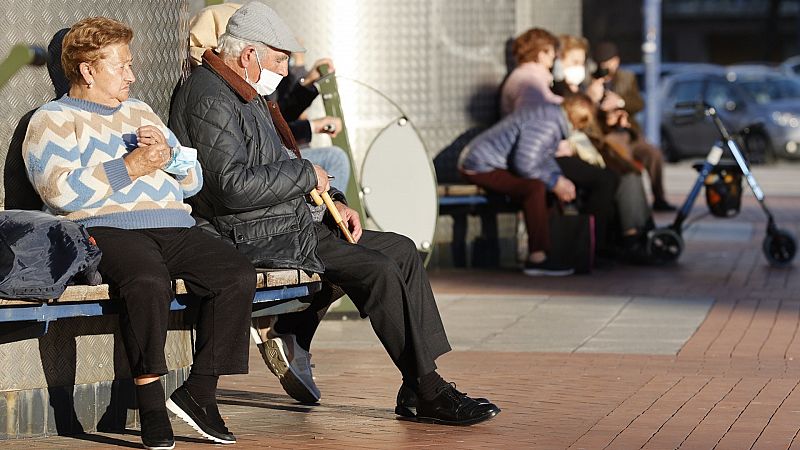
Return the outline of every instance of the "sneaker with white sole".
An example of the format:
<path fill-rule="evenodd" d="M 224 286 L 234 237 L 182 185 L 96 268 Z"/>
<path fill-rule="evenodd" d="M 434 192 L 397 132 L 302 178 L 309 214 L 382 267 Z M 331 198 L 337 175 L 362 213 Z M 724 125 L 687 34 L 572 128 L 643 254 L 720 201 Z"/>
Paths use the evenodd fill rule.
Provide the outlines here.
<path fill-rule="evenodd" d="M 298 345 L 295 336 L 290 334 L 278 334 L 275 330 L 276 319 L 272 319 L 266 341 L 261 341 L 259 334 L 255 329 L 251 328 L 251 332 L 257 343 L 263 359 L 272 373 L 277 376 L 286 393 L 299 402 L 309 404 L 317 403 L 322 396 L 314 381 L 312 371 L 313 365 L 310 361 L 311 354 Z"/>
<path fill-rule="evenodd" d="M 175 390 L 166 403 L 167 409 L 184 421 L 204 437 L 207 439 L 220 444 L 231 444 L 236 443 L 236 438 L 227 428 L 215 404 L 202 407 L 198 404 L 185 387 L 182 386 Z"/>

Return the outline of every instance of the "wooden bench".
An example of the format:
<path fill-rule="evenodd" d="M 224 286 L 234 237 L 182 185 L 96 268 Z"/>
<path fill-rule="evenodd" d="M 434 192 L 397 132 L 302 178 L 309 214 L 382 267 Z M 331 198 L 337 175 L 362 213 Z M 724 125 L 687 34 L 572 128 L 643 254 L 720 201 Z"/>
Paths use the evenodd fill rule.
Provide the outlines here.
<path fill-rule="evenodd" d="M 39 335 L 46 333 L 50 322 L 69 317 L 90 317 L 118 313 L 121 300 L 113 299 L 109 294 L 109 288 L 107 284 L 96 286 L 69 286 L 60 298 L 45 302 L 28 300 L 0 299 L 0 338 L 18 331 L 18 327 L 5 327 L 7 323 L 32 321 L 44 324 Z M 253 316 L 274 315 L 303 310 L 308 306 L 309 296 L 321 290 L 321 280 L 318 274 L 307 274 L 302 271 L 293 269 L 275 270 L 259 270 L 257 274 L 256 294 L 253 300 Z M 187 292 L 183 280 L 174 281 L 175 297 L 169 306 L 172 311 L 184 310 L 193 300 Z"/>
<path fill-rule="evenodd" d="M 440 184 L 437 188 L 440 215 L 450 215 L 453 219 L 452 242 L 451 247 L 453 262 L 456 267 L 467 267 L 467 224 L 468 216 L 473 215 L 479 216 L 481 221 L 481 233 L 474 243 L 471 260 L 474 267 L 495 267 L 499 265 L 499 258 L 500 252 L 498 238 L 497 213 L 516 213 L 519 209 L 519 205 L 514 202 L 507 196 L 489 193 L 476 185 L 466 184 Z"/>

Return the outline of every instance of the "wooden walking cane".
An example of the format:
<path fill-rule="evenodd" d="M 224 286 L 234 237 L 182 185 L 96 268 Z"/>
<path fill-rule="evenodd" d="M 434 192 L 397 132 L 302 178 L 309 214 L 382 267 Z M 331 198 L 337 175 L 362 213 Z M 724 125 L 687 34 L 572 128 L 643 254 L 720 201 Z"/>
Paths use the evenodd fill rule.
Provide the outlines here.
<path fill-rule="evenodd" d="M 355 244 L 355 241 L 343 220 L 327 191 L 320 195 L 315 188 L 310 194 L 312 199 L 317 206 L 324 204 L 340 229 L 344 234 L 349 243 Z"/>

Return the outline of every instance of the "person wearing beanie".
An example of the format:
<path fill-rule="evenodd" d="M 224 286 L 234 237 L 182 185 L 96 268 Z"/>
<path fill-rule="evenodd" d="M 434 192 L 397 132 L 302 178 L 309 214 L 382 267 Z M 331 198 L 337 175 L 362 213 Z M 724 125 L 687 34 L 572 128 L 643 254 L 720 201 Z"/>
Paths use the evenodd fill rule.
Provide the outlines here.
<path fill-rule="evenodd" d="M 621 61 L 617 47 L 613 42 L 604 41 L 599 43 L 594 49 L 593 58 L 600 68 L 606 71 L 605 82 L 606 89 L 611 91 L 620 96 L 622 100 L 621 105 L 627 115 L 627 119 L 630 125 L 627 129 L 632 138 L 631 143 L 634 158 L 646 168 L 651 182 L 653 197 L 653 211 L 673 211 L 677 209 L 666 200 L 663 177 L 664 158 L 661 149 L 647 141 L 639 125 L 635 119 L 635 115 L 644 109 L 644 103 L 634 73 L 620 67 Z"/>

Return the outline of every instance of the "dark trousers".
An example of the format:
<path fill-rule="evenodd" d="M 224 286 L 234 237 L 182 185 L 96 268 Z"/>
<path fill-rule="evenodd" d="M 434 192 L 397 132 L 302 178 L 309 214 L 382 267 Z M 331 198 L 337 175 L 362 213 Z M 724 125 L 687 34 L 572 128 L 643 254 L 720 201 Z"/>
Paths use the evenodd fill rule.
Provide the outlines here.
<path fill-rule="evenodd" d="M 435 358 L 451 350 L 425 270 L 415 245 L 410 239 L 394 233 L 365 231 L 356 246 L 348 243 L 322 224 L 317 224 L 318 243 L 317 252 L 325 267 L 324 279 L 342 288 L 352 300 L 363 317 L 368 317 L 376 334 L 393 361 L 406 379 L 413 379 L 436 370 Z M 296 334 L 299 342 L 310 342 L 317 328 L 322 315 L 332 299 L 328 296 L 317 296 L 311 306 L 303 311 L 279 316 L 276 332 Z"/>
<path fill-rule="evenodd" d="M 660 149 L 654 145 L 646 141 L 642 136 L 633 143 L 633 157 L 643 165 L 647 171 L 651 181 L 651 189 L 655 200 L 665 200 L 665 195 L 663 181 L 663 163 L 664 165 L 663 155 Z"/>
<path fill-rule="evenodd" d="M 585 192 L 585 202 L 582 206 L 582 212 L 594 215 L 595 219 L 596 240 L 599 250 L 605 250 L 609 242 L 608 228 L 611 221 L 615 216 L 615 196 L 619 180 L 617 175 L 610 170 L 597 167 L 587 163 L 576 157 L 561 157 L 556 160 L 565 177 L 574 183 L 578 190 Z"/>
<path fill-rule="evenodd" d="M 206 234 L 198 228 L 167 228 L 132 230 L 104 227 L 93 227 L 88 230 L 103 252 L 99 270 L 113 292 L 123 300 L 123 307 L 120 313 L 120 330 L 133 377 L 150 374 L 164 375 L 168 372 L 164 351 L 167 333 L 169 306 L 174 296 L 170 280 L 182 278 L 189 292 L 200 299 L 196 332 L 194 361 L 191 372 L 204 375 L 219 375 L 247 373 L 249 348 L 249 326 L 255 287 L 255 271 L 249 261 L 234 248 L 220 240 Z"/>
<path fill-rule="evenodd" d="M 515 201 L 521 203 L 528 236 L 528 246 L 529 252 L 543 251 L 547 252 L 549 248 L 549 215 L 547 209 L 546 199 L 547 189 L 545 184 L 539 180 L 519 177 L 507 170 L 495 170 L 490 172 L 475 174 L 462 173 L 463 177 L 468 181 L 493 192 L 508 195 Z"/>

